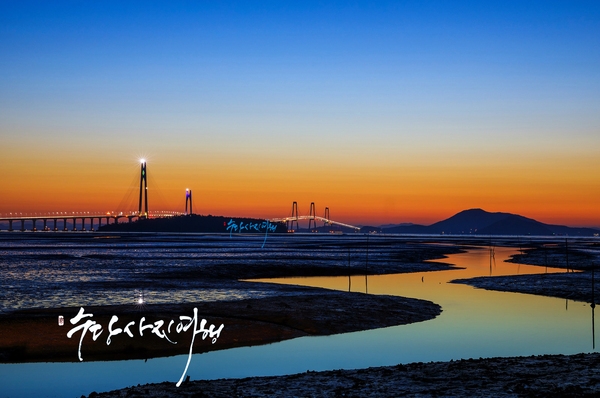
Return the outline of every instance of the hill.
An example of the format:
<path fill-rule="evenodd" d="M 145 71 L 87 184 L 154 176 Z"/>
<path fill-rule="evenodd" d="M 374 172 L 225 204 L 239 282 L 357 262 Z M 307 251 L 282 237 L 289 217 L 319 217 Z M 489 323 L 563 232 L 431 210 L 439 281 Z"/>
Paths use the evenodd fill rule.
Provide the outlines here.
<path fill-rule="evenodd" d="M 468 209 L 460 212 L 447 219 L 428 226 L 418 225 L 410 225 L 387 228 L 382 228 L 382 232 L 389 233 L 442 234 L 466 234 L 489 235 L 529 235 L 552 236 L 558 235 L 579 236 L 595 236 L 600 230 L 592 228 L 576 228 L 558 225 L 547 224 L 519 215 L 500 212 L 491 213 L 481 209 Z"/>
<path fill-rule="evenodd" d="M 103 225 L 98 231 L 133 232 L 189 232 L 212 233 L 263 233 L 267 232 L 267 227 L 269 233 L 278 232 L 287 232 L 286 224 L 282 223 L 272 224 L 263 219 L 225 217 L 208 215 L 209 216 L 194 215 L 184 215 L 172 217 L 158 218 L 140 219 L 133 222 L 123 222 L 116 224 Z"/>

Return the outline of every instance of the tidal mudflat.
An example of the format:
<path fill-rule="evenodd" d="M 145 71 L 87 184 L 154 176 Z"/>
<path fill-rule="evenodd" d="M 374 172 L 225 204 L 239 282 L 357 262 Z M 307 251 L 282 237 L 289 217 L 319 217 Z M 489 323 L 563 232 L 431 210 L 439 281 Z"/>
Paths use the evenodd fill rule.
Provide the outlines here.
<path fill-rule="evenodd" d="M 179 333 L 174 332 L 180 316 L 192 317 L 196 308 L 199 319 L 206 319 L 209 324 L 226 327 L 213 344 L 201 342 L 199 336 L 192 352 L 197 353 L 270 343 L 305 336 L 320 336 L 393 326 L 425 321 L 435 317 L 441 313 L 441 307 L 429 301 L 401 297 L 337 292 L 328 290 L 290 287 L 279 290 L 286 295 L 242 300 L 203 302 L 172 305 L 165 304 L 147 305 L 142 308 L 135 306 L 105 306 L 84 308 L 87 318 L 101 326 L 104 333 L 101 339 L 93 339 L 92 330 L 84 337 L 81 349 L 76 347 L 84 330 L 79 330 L 70 338 L 66 335 L 75 327 L 67 321 L 76 317 L 80 308 L 64 308 L 37 310 L 22 310 L 0 316 L 0 358 L 3 363 L 15 363 L 45 361 L 52 362 L 77 362 L 79 351 L 86 361 L 143 359 L 184 354 L 190 350 L 193 327 Z M 145 325 L 152 325 L 156 322 L 163 322 L 155 332 L 150 326 L 144 336 L 138 331 L 142 317 Z M 114 317 L 113 330 L 121 329 L 119 334 L 107 340 L 108 330 Z M 66 320 L 66 325 L 59 327 L 56 322 L 60 315 Z M 130 322 L 131 336 L 125 336 L 122 331 Z M 174 321 L 171 333 L 167 333 L 168 323 Z M 166 338 L 155 335 L 166 333 Z"/>
<path fill-rule="evenodd" d="M 399 297 L 336 292 L 320 289 L 238 281 L 242 278 L 317 275 L 352 275 L 451 269 L 449 264 L 423 262 L 430 259 L 442 259 L 446 253 L 460 252 L 460 248 L 413 241 L 379 240 L 361 236 L 344 237 L 328 236 L 271 236 L 263 249 L 263 236 L 233 236 L 182 234 L 6 234 L 0 236 L 1 267 L 4 276 L 1 287 L 2 303 L 0 318 L 0 360 L 13 376 L 4 380 L 9 395 L 36 395 L 25 380 L 29 372 L 17 364 L 38 362 L 44 372 L 56 369 L 55 362 L 77 362 L 80 355 L 86 364 L 95 361 L 148 359 L 185 354 L 191 344 L 175 345 L 163 338 L 157 338 L 169 321 L 181 316 L 190 316 L 195 308 L 200 317 L 215 325 L 225 324 L 225 329 L 214 344 L 194 344 L 194 353 L 265 344 L 303 336 L 327 335 L 400 325 L 432 319 L 441 312 L 440 306 L 429 301 Z M 82 329 L 68 337 L 74 319 L 82 307 L 86 319 L 95 322 L 101 337 L 97 341 L 91 329 L 81 340 Z M 46 394 L 61 395 L 69 391 L 66 378 L 62 383 L 59 376 L 53 378 L 51 390 L 46 389 Z M 147 324 L 164 321 L 163 329 L 150 329 L 142 336 L 142 317 Z M 97 389 L 93 381 L 87 386 L 80 384 L 71 391 L 78 393 L 84 388 L 88 392 Z M 108 343 L 107 335 L 118 328 L 121 332 Z M 128 329 L 134 337 L 127 338 L 123 330 L 131 321 L 133 326 Z M 190 341 L 191 329 L 178 337 Z M 56 322 L 63 317 L 63 327 Z"/>
<path fill-rule="evenodd" d="M 557 239 L 549 242 L 545 240 L 529 241 L 528 247 L 511 257 L 508 261 L 516 263 L 540 266 L 540 273 L 533 275 L 517 275 L 480 277 L 454 280 L 453 283 L 461 283 L 480 288 L 491 290 L 540 295 L 596 304 L 600 302 L 600 296 L 597 283 L 600 269 L 600 244 L 597 240 L 583 239 L 571 239 L 570 245 L 568 239 Z M 547 271 L 558 268 L 565 270 L 565 272 L 556 273 Z"/>
<path fill-rule="evenodd" d="M 261 237 L 162 234 L 111 236 L 96 234 L 52 237 L 48 234 L 31 234 L 28 239 L 4 240 L 2 263 L 7 279 L 4 291 L 7 299 L 2 316 L 3 330 L 36 321 L 39 328 L 46 327 L 63 340 L 62 353 L 76 358 L 77 341 L 64 339 L 65 329 L 56 328 L 56 315 L 84 306 L 108 324 L 111 315 L 118 314 L 122 321 L 144 315 L 162 318 L 186 314 L 195 308 L 210 321 L 226 326 L 214 347 L 200 344 L 196 352 L 216 351 L 195 356 L 189 372 L 193 380 L 251 375 L 292 374 L 304 370 L 344 369 L 496 356 L 589 352 L 588 343 L 562 346 L 570 335 L 577 343 L 587 339 L 587 328 L 578 324 L 588 318 L 586 309 L 573 304 L 568 313 L 557 316 L 553 299 L 533 300 L 446 283 L 454 279 L 522 273 L 535 274 L 547 272 L 543 268 L 503 262 L 518 252 L 518 241 L 509 237 L 495 242 L 497 257 L 489 257 L 489 239 L 456 237 L 348 236 L 274 236 L 263 250 Z M 120 359 L 115 362 L 101 362 L 93 373 L 113 381 L 90 379 L 71 391 L 76 395 L 165 380 L 177 382 L 162 368 L 152 378 L 143 376 L 145 369 L 124 359 L 151 358 L 182 353 L 172 347 L 146 343 L 140 339 L 125 347 L 115 344 L 109 353 L 105 344 L 94 344 L 89 335 L 83 346 L 86 359 Z M 43 361 L 65 361 L 57 341 L 14 330 L 9 334 L 22 340 L 18 344 L 8 339 L 3 350 L 4 362 Z M 57 365 L 33 364 L 43 372 L 52 370 L 55 395 L 63 395 L 65 384 Z M 28 395 L 17 379 L 26 377 L 28 367 L 11 369 L 10 388 L 18 395 Z M 554 333 L 540 340 L 526 321 L 534 315 Z M 130 377 L 112 375 L 112 369 L 127 367 Z M 252 371 L 243 365 L 250 358 L 256 358 Z M 264 344 L 293 338 L 293 344 Z M 55 341 L 54 352 L 39 346 Z M 205 361 L 213 362 L 212 367 L 192 367 Z M 250 351 L 238 351 L 240 346 L 258 346 Z M 334 334 L 328 338 L 307 337 Z M 560 275 L 562 269 L 548 269 Z M 558 324 L 572 327 L 555 329 Z"/>
<path fill-rule="evenodd" d="M 133 387 L 111 392 L 90 395 L 89 397 L 117 398 L 125 397 L 246 397 L 411 397 L 596 397 L 600 392 L 600 353 L 565 356 L 561 355 L 460 360 L 448 362 L 419 363 L 354 370 L 339 370 L 320 372 L 308 372 L 286 376 L 202 381 L 191 381 L 177 388 L 170 382 Z"/>
<path fill-rule="evenodd" d="M 3 362 L 62 361 L 73 360 L 73 339 L 68 339 L 63 328 L 57 327 L 57 316 L 63 316 L 68 322 L 83 307 L 106 330 L 112 316 L 117 316 L 121 323 L 145 317 L 147 322 L 187 314 L 197 307 L 199 314 L 227 324 L 227 331 L 218 342 L 196 352 L 272 342 L 305 335 L 322 335 L 385 327 L 430 319 L 442 312 L 438 305 L 423 300 L 333 292 L 328 290 L 240 281 L 240 279 L 291 276 L 380 274 L 451 269 L 449 264 L 425 262 L 461 251 L 458 247 L 393 239 L 375 239 L 362 236 L 271 236 L 263 249 L 261 236 L 233 236 L 182 234 L 5 234 L 0 235 L 1 268 L 4 275 L 1 292 L 0 325 L 4 332 L 0 336 L 0 358 Z M 137 338 L 120 344 L 118 340 L 111 345 L 89 345 L 88 359 L 129 359 L 178 354 L 184 352 L 166 341 Z"/>

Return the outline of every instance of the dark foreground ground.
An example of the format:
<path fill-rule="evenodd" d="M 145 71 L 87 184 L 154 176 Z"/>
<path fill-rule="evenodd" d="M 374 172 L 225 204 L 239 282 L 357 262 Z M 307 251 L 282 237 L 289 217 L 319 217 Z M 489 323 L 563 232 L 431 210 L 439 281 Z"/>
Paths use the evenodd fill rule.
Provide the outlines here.
<path fill-rule="evenodd" d="M 499 358 L 430 363 L 420 363 L 355 370 L 344 370 L 306 373 L 279 377 L 260 377 L 240 379 L 225 379 L 210 381 L 193 381 L 185 383 L 178 388 L 172 383 L 150 384 L 100 394 L 92 393 L 89 397 L 280 397 L 392 397 L 396 396 L 419 397 L 425 396 L 464 397 L 594 397 L 600 395 L 600 354 L 580 354 L 571 356 L 556 355 L 550 356 Z"/>
<path fill-rule="evenodd" d="M 214 345 L 197 337 L 193 351 L 197 353 L 236 347 L 265 344 L 303 336 L 336 334 L 405 324 L 433 319 L 442 312 L 440 306 L 429 301 L 400 297 L 331 291 L 322 289 L 283 287 L 287 295 L 263 298 L 223 302 L 211 302 L 170 305 L 166 304 L 150 305 L 143 308 L 132 306 L 85 307 L 85 313 L 94 315 L 90 318 L 104 328 L 98 340 L 93 340 L 91 331 L 85 335 L 82 346 L 82 357 L 87 361 L 97 360 L 140 359 L 188 353 L 193 328 L 178 334 L 173 327 L 167 337 L 178 344 L 172 344 L 149 331 L 141 337 L 136 329 L 144 316 L 146 325 L 162 320 L 165 326 L 159 331 L 166 331 L 170 319 L 177 323 L 180 315 L 192 317 L 194 308 L 198 310 L 198 322 L 205 319 L 217 329 L 223 323 L 224 328 Z M 46 361 L 76 361 L 81 330 L 68 339 L 67 334 L 73 326 L 70 322 L 78 313 L 79 308 L 24 310 L 0 316 L 0 362 L 7 363 Z M 122 328 L 130 322 L 134 322 L 134 338 L 122 333 L 111 338 L 111 343 L 107 345 L 108 327 L 113 315 L 119 317 L 112 329 Z M 58 326 L 58 315 L 64 315 L 65 326 Z"/>

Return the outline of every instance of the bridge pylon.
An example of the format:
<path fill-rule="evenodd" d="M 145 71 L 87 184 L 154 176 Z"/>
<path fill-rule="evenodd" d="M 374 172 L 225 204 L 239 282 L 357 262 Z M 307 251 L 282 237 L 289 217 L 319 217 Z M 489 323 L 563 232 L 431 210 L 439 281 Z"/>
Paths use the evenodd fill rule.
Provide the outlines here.
<path fill-rule="evenodd" d="M 190 215 L 193 214 L 192 205 L 192 190 L 188 189 L 186 189 L 186 196 L 185 213 L 186 215 Z M 189 203 L 189 214 L 188 211 L 188 201 Z"/>
<path fill-rule="evenodd" d="M 148 217 L 148 198 L 147 175 L 147 170 L 146 163 L 145 159 L 141 159 L 140 182 L 139 205 L 138 212 L 138 216 L 146 218 Z M 144 204 L 145 204 L 144 208 L 144 212 L 142 214 L 142 199 L 143 195 L 145 199 Z"/>
<path fill-rule="evenodd" d="M 326 226 L 330 224 L 329 222 L 330 218 L 330 212 L 329 207 L 325 207 L 324 216 L 324 226 Z"/>
<path fill-rule="evenodd" d="M 313 228 L 317 228 L 315 216 L 316 216 L 315 203 L 313 202 L 312 201 L 310 207 L 309 218 L 308 229 L 311 230 L 311 222 Z"/>
<path fill-rule="evenodd" d="M 287 229 L 290 230 L 297 230 L 299 229 L 298 218 L 298 206 L 296 201 L 294 201 L 292 206 L 292 210 L 291 217 L 288 221 Z M 294 221 L 296 224 L 296 229 L 294 229 Z"/>

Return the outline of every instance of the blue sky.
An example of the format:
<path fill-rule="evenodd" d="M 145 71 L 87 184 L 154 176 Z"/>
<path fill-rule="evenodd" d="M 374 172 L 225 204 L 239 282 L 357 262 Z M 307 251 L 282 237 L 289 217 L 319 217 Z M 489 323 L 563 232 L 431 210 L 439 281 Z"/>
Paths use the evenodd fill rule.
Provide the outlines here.
<path fill-rule="evenodd" d="M 321 158 L 328 156 L 339 172 L 357 163 L 367 167 L 373 162 L 381 169 L 398 167 L 398 158 L 407 160 L 401 167 L 417 167 L 438 162 L 442 154 L 454 164 L 474 159 L 468 166 L 477 167 L 491 158 L 522 162 L 523 152 L 542 163 L 554 155 L 560 163 L 581 155 L 592 158 L 600 141 L 600 99 L 600 3 L 579 1 L 457 2 L 441 1 L 405 2 L 31 2 L 0 2 L 0 137 L 11 160 L 32 146 L 67 153 L 85 151 L 111 153 L 115 160 L 131 155 L 131 147 L 153 154 L 170 164 L 178 157 L 200 156 L 214 160 L 225 155 L 256 163 L 265 158 L 292 159 L 300 166 L 292 174 L 317 163 L 326 168 Z M 578 168 L 596 167 L 588 162 Z"/>
<path fill-rule="evenodd" d="M 6 89 L 3 102 L 45 102 L 47 97 L 78 107 L 103 108 L 114 102 L 132 106 L 132 110 L 166 108 L 175 114 L 180 106 L 200 107 L 214 112 L 228 108 L 246 115 L 257 113 L 318 111 L 327 103 L 333 112 L 393 112 L 403 108 L 464 112 L 487 111 L 497 107 L 526 106 L 535 112 L 540 108 L 572 106 L 572 99 L 584 107 L 594 98 L 599 79 L 598 2 L 444 2 L 324 4 L 308 2 L 289 6 L 286 2 L 209 4 L 190 2 L 135 2 L 117 3 L 65 2 L 19 3 L 2 6 L 2 86 Z"/>

